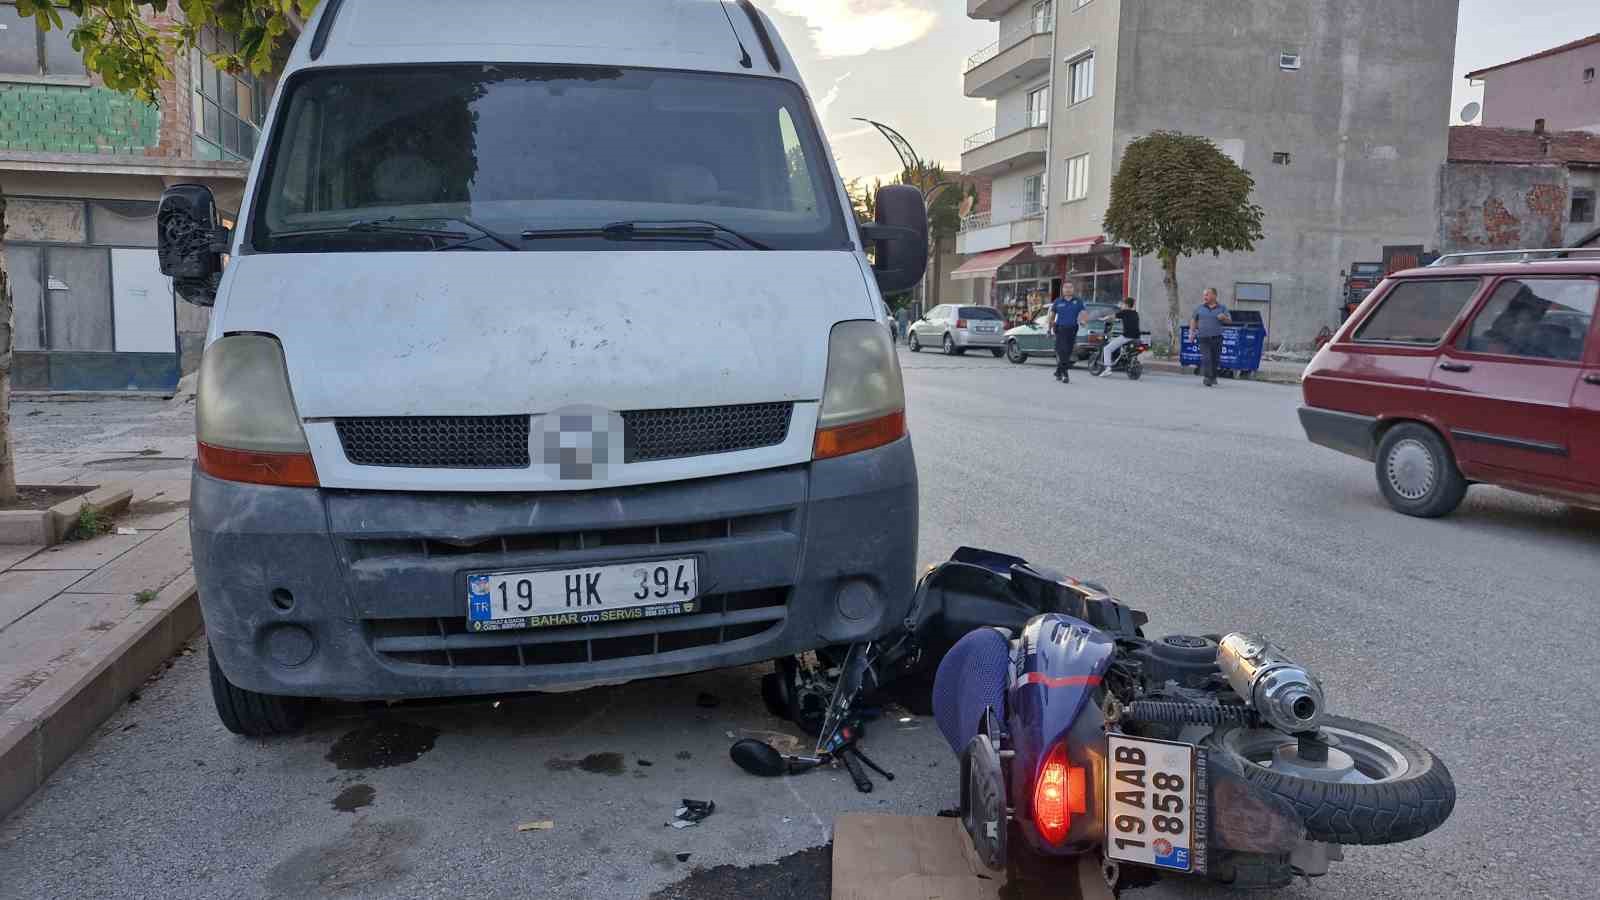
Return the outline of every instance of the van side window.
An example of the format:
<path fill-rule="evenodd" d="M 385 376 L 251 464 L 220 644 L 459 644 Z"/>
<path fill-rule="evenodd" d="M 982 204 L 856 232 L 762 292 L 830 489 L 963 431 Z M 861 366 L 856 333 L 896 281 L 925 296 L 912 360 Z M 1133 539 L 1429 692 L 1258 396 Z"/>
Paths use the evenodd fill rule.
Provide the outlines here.
<path fill-rule="evenodd" d="M 1504 280 L 1475 318 L 1469 331 L 1462 341 L 1465 351 L 1575 362 L 1582 360 L 1586 338 L 1590 332 L 1600 292 L 1600 284 L 1590 279 L 1524 279 Z"/>
<path fill-rule="evenodd" d="M 788 209 L 794 212 L 815 213 L 817 202 L 816 191 L 811 175 L 813 168 L 808 162 L 803 143 L 799 139 L 792 117 L 785 106 L 778 109 L 778 124 L 786 162 L 787 181 Z"/>
<path fill-rule="evenodd" d="M 1480 285 L 1480 279 L 1431 280 L 1401 281 L 1393 287 L 1355 334 L 1354 339 L 1363 342 L 1379 342 L 1432 347 L 1440 343 L 1453 322 L 1476 293 Z"/>

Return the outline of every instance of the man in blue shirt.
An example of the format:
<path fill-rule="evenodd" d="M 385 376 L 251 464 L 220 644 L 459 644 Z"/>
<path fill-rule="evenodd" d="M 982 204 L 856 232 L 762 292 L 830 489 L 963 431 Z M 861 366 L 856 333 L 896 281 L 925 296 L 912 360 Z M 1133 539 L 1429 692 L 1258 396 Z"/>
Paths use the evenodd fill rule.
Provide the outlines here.
<path fill-rule="evenodd" d="M 1065 289 L 1069 292 L 1066 298 L 1058 297 L 1052 302 L 1047 326 L 1049 331 L 1054 334 L 1057 363 L 1055 378 L 1062 383 L 1070 383 L 1069 372 L 1074 360 L 1076 342 L 1079 326 L 1086 317 L 1085 304 L 1071 292 L 1069 284 Z"/>
<path fill-rule="evenodd" d="M 1191 333 L 1199 347 L 1202 361 L 1202 371 L 1206 387 L 1215 386 L 1220 362 L 1224 326 L 1232 324 L 1228 309 L 1218 303 L 1216 290 L 1208 287 L 1203 294 L 1203 303 L 1197 307 L 1191 321 Z"/>

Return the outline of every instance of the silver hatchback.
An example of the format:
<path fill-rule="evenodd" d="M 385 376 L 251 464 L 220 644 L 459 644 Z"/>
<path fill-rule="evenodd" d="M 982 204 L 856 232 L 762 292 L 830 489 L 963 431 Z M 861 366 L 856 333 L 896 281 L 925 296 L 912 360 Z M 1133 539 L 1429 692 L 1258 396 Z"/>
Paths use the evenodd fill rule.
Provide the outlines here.
<path fill-rule="evenodd" d="M 970 349 L 989 350 L 995 358 L 1003 355 L 1005 342 L 1005 322 L 1000 312 L 994 308 L 979 306 L 945 304 L 933 308 L 921 319 L 910 325 L 908 340 L 911 352 L 919 352 L 924 346 L 941 348 L 946 355 L 961 355 Z"/>

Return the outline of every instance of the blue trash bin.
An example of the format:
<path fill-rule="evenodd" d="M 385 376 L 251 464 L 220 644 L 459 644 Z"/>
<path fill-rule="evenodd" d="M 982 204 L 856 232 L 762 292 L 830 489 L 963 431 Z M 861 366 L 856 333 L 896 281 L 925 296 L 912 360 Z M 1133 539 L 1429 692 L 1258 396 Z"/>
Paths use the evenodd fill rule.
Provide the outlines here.
<path fill-rule="evenodd" d="M 1260 368 L 1266 340 L 1266 329 L 1260 313 L 1255 311 L 1231 311 L 1230 316 L 1234 324 L 1224 327 L 1220 376 L 1225 377 L 1250 377 Z M 1198 345 L 1191 337 L 1189 326 L 1181 326 L 1180 364 L 1185 367 L 1193 367 L 1196 375 L 1200 375 L 1201 357 Z"/>

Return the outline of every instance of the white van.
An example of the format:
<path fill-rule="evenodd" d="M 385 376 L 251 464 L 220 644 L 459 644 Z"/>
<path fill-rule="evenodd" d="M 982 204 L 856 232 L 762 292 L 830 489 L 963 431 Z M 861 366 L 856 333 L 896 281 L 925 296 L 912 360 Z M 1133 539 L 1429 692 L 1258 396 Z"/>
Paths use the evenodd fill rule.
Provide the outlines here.
<path fill-rule="evenodd" d="M 215 306 L 197 396 L 198 463 L 191 497 L 193 549 L 218 711 L 229 729 L 250 735 L 289 732 L 302 724 L 306 697 L 399 698 L 563 689 L 750 663 L 884 635 L 906 614 L 913 590 L 919 497 L 898 365 L 881 313 L 881 295 L 920 281 L 928 244 L 922 196 L 914 188 L 885 188 L 875 224 L 858 227 L 796 67 L 770 22 L 746 0 L 475 1 L 441 8 L 423 0 L 324 0 L 289 59 L 233 230 L 222 230 L 210 191 L 190 184 L 169 189 L 160 212 L 162 266 L 188 301 Z"/>

